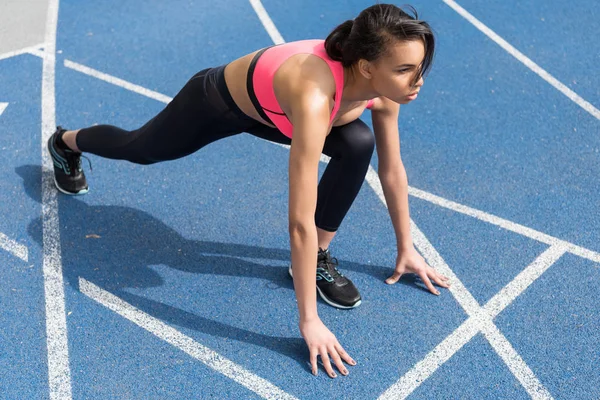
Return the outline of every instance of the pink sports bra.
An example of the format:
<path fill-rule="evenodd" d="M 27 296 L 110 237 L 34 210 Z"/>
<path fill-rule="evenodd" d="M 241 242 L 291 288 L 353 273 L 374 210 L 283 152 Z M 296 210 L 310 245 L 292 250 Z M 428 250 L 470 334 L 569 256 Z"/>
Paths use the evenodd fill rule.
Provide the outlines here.
<path fill-rule="evenodd" d="M 315 55 L 323 59 L 331 69 L 336 85 L 336 91 L 334 96 L 335 104 L 330 117 L 330 124 L 332 123 L 339 109 L 343 92 L 344 72 L 342 64 L 329 58 L 324 47 L 324 40 L 302 40 L 273 46 L 263 49 L 254 56 L 249 68 L 247 82 L 248 93 L 253 104 L 259 114 L 264 120 L 273 124 L 287 137 L 292 137 L 293 127 L 287 116 L 282 110 L 276 98 L 273 87 L 273 77 L 281 64 L 293 55 L 306 53 Z M 371 108 L 374 100 L 369 100 L 366 108 Z"/>

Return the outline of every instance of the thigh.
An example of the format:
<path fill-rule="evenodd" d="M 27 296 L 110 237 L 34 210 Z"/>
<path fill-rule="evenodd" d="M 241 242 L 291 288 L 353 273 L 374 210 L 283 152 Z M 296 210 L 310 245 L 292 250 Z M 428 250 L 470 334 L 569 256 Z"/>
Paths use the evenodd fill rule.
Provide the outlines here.
<path fill-rule="evenodd" d="M 218 88 L 218 73 L 216 68 L 201 71 L 192 77 L 164 110 L 140 129 L 141 133 L 138 145 L 144 147 L 153 159 L 161 161 L 175 159 L 188 155 L 217 140 L 244 132 L 251 126 L 249 119 L 244 119 L 233 113 L 223 100 Z"/>

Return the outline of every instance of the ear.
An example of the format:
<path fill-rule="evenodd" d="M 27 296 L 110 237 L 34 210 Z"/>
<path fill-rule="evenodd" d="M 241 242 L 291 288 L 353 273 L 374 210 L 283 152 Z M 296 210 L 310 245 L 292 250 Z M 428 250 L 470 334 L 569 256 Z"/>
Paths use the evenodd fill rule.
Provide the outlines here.
<path fill-rule="evenodd" d="M 370 79 L 372 78 L 372 71 L 371 73 L 372 68 L 372 64 L 368 61 L 364 59 L 359 59 L 358 64 L 358 69 L 359 71 L 365 78 Z"/>

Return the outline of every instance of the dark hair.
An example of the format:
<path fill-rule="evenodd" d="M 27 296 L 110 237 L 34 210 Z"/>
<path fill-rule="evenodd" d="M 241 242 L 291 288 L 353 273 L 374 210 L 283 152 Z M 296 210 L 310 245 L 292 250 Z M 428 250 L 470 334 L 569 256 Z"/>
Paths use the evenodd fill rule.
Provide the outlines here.
<path fill-rule="evenodd" d="M 407 6 L 414 16 L 407 13 L 397 6 L 390 4 L 376 4 L 365 9 L 353 20 L 347 20 L 335 28 L 328 36 L 325 41 L 325 48 L 328 55 L 331 59 L 342 62 L 343 67 L 349 67 L 360 59 L 364 59 L 368 61 L 374 61 L 386 53 L 389 45 L 397 41 L 422 40 L 425 50 L 425 57 L 420 66 L 415 83 L 429 71 L 433 60 L 435 45 L 434 35 L 430 26 L 424 21 L 418 20 L 417 11 L 411 6 Z"/>

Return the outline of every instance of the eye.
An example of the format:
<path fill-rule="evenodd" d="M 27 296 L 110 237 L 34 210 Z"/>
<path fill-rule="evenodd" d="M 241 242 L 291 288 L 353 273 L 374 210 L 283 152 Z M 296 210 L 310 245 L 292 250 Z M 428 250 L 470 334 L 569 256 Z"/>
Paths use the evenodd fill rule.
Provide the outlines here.
<path fill-rule="evenodd" d="M 408 72 L 410 69 L 400 69 L 402 70 L 397 70 L 396 72 L 401 74 L 404 73 Z"/>

